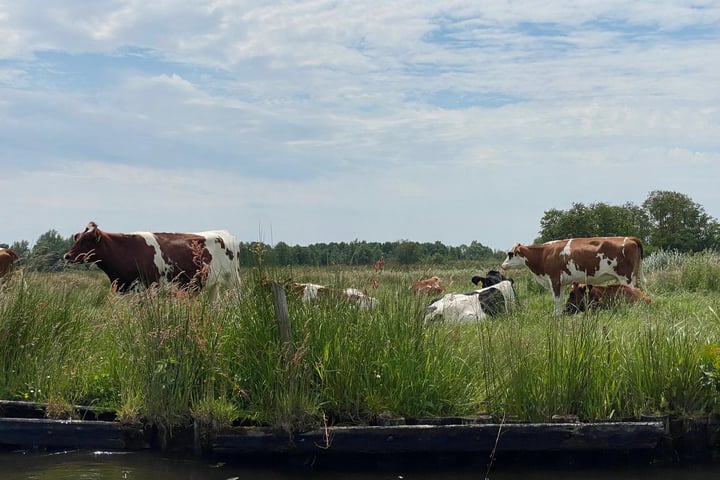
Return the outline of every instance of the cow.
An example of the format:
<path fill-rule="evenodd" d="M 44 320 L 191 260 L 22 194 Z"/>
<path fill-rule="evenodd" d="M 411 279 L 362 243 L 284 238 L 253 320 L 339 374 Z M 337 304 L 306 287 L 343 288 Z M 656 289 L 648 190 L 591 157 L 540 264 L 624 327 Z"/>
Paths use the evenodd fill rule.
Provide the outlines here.
<path fill-rule="evenodd" d="M 137 290 L 143 286 L 174 284 L 184 290 L 198 290 L 205 288 L 217 294 L 219 287 L 238 287 L 240 283 L 238 256 L 239 248 L 237 240 L 228 232 L 223 230 L 194 233 L 152 233 L 148 232 L 120 233 L 110 233 L 100 230 L 97 224 L 91 221 L 83 232 L 73 236 L 74 244 L 64 256 L 65 260 L 72 263 L 93 263 L 107 275 L 114 289 L 121 293 Z"/>
<path fill-rule="evenodd" d="M 641 241 L 634 237 L 592 237 L 557 240 L 538 245 L 525 246 L 518 243 L 513 246 L 501 266 L 503 270 L 528 266 L 536 281 L 552 292 L 554 303 L 553 315 L 559 315 L 562 311 L 562 302 L 561 293 L 562 287 L 575 281 L 590 284 L 600 284 L 611 280 L 621 284 L 636 287 L 639 280 L 643 248 Z"/>
<path fill-rule="evenodd" d="M 638 289 L 627 285 L 616 284 L 604 285 L 590 285 L 573 281 L 569 296 L 564 309 L 564 313 L 569 314 L 573 314 L 588 310 L 604 308 L 609 308 L 620 303 L 633 303 L 642 302 L 646 304 L 651 304 L 651 299 Z"/>
<path fill-rule="evenodd" d="M 385 266 L 384 255 L 381 255 L 380 259 L 376 261 L 373 265 L 373 271 L 376 273 L 381 274 L 384 270 Z"/>
<path fill-rule="evenodd" d="M 441 318 L 447 321 L 462 322 L 471 322 L 485 319 L 488 316 L 495 316 L 501 313 L 510 311 L 515 302 L 515 295 L 511 281 L 505 280 L 495 285 L 464 293 L 449 293 L 427 305 L 424 320 L 426 324 L 436 319 Z"/>
<path fill-rule="evenodd" d="M 286 289 L 293 293 L 301 298 L 303 302 L 308 303 L 324 298 L 338 298 L 358 307 L 361 310 L 369 311 L 377 307 L 378 303 L 377 299 L 369 295 L 366 291 L 355 288 L 350 288 L 338 289 L 317 284 L 311 283 L 299 283 L 289 278 L 285 283 Z"/>
<path fill-rule="evenodd" d="M 15 269 L 16 265 L 19 261 L 19 258 L 17 254 L 14 250 L 7 248 L 0 248 L 0 280 L 11 274 Z"/>
<path fill-rule="evenodd" d="M 477 275 L 472 277 L 471 280 L 472 283 L 481 287 L 488 287 L 499 283 L 505 280 L 510 280 L 496 270 L 490 270 L 485 278 Z"/>
<path fill-rule="evenodd" d="M 420 280 L 416 282 L 410 287 L 412 291 L 418 294 L 423 294 L 434 295 L 441 294 L 444 292 L 444 288 L 438 276 L 434 276 L 429 278 Z"/>
<path fill-rule="evenodd" d="M 7 248 L 0 248 L 0 290 L 4 291 L 7 284 L 9 284 L 19 262 L 19 258 L 17 254 L 14 250 Z"/>

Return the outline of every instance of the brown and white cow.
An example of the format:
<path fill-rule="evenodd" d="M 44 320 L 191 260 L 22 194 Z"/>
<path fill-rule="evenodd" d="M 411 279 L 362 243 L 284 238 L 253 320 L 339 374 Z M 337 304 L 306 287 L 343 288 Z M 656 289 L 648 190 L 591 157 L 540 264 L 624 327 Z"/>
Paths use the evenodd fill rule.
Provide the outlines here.
<path fill-rule="evenodd" d="M 18 262 L 19 262 L 19 258 L 17 254 L 14 250 L 7 248 L 0 248 L 0 288 L 4 288 L 5 285 L 9 278 L 11 278 Z"/>
<path fill-rule="evenodd" d="M 235 238 L 227 231 L 209 231 L 197 233 L 152 233 L 148 232 L 120 233 L 110 233 L 100 230 L 95 222 L 90 222 L 84 231 L 73 236 L 75 243 L 64 256 L 65 260 L 76 263 L 94 263 L 106 274 L 117 291 L 123 293 L 140 286 L 173 283 L 184 289 L 195 290 L 206 288 L 217 294 L 218 287 L 237 287 L 240 283 L 238 264 L 239 247 Z"/>
<path fill-rule="evenodd" d="M 610 281 L 635 287 L 639 281 L 641 261 L 643 256 L 643 249 L 641 241 L 634 237 L 591 237 L 589 238 L 577 238 L 553 241 L 539 245 L 524 246 L 518 243 L 509 251 L 500 268 L 506 269 L 527 266 L 533 274 L 536 281 L 552 292 L 554 300 L 554 314 L 559 314 L 563 311 L 561 293 L 562 287 L 575 281 L 590 284 L 599 284 Z"/>
<path fill-rule="evenodd" d="M 289 278 L 285 283 L 286 289 L 298 296 L 306 303 L 310 303 L 319 299 L 328 298 L 338 298 L 358 307 L 361 310 L 373 310 L 378 304 L 377 299 L 369 295 L 366 291 L 355 288 L 350 288 L 338 289 L 322 285 L 310 283 L 299 283 Z"/>
<path fill-rule="evenodd" d="M 7 248 L 0 248 L 0 279 L 4 278 L 13 272 L 17 263 L 20 260 L 17 254 L 14 250 Z"/>
<path fill-rule="evenodd" d="M 411 287 L 412 291 L 418 294 L 427 294 L 429 295 L 442 294 L 444 290 L 444 287 L 441 282 L 439 277 L 434 276 L 429 278 L 420 280 L 414 283 Z"/>
<path fill-rule="evenodd" d="M 605 308 L 609 308 L 621 303 L 633 303 L 642 302 L 646 304 L 650 304 L 652 300 L 637 288 L 626 285 L 617 284 L 605 285 L 590 285 L 582 283 L 573 282 L 565 307 L 564 312 L 568 314 L 573 314 L 588 310 Z"/>

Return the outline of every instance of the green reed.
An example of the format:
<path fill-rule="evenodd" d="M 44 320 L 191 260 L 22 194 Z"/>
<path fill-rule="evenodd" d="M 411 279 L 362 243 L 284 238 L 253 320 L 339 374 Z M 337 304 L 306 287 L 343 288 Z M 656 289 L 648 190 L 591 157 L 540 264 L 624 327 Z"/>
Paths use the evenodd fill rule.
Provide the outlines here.
<path fill-rule="evenodd" d="M 108 374 L 108 364 L 107 349 L 102 337 L 95 334 L 102 325 L 102 301 L 98 301 L 97 288 L 92 281 L 71 275 L 61 277 L 56 275 L 25 275 L 25 284 L 15 284 L 0 297 L 0 377 L 0 395 L 5 399 L 20 399 L 34 401 L 56 400 L 67 403 L 102 404 L 115 404 L 114 395 L 118 392 Z"/>
<path fill-rule="evenodd" d="M 240 421 L 272 425 L 290 433 L 331 423 L 370 423 L 382 417 L 419 417 L 482 414 L 523 420 L 548 421 L 555 415 L 575 415 L 583 421 L 639 417 L 645 413 L 697 414 L 718 410 L 720 371 L 720 282 L 715 282 L 715 257 L 708 254 L 648 262 L 646 290 L 654 300 L 652 305 L 620 306 L 612 310 L 569 316 L 553 316 L 551 295 L 537 286 L 526 271 L 513 272 L 519 305 L 512 312 L 475 324 L 422 323 L 424 308 L 432 298 L 415 296 L 408 288 L 414 281 L 432 274 L 440 276 L 450 292 L 471 291 L 470 277 L 487 269 L 441 267 L 412 271 L 357 269 L 256 269 L 244 271 L 241 292 L 227 292 L 219 301 L 203 294 L 190 294 L 168 287 L 121 296 L 110 292 L 105 278 L 92 272 L 26 276 L 27 288 L 15 285 L 0 297 L 0 396 L 5 399 L 26 399 L 63 404 L 81 403 L 113 407 L 123 421 L 144 421 L 157 427 L 168 439 L 175 428 L 197 425 L 213 430 Z M 287 298 L 293 336 L 291 344 L 281 344 L 270 282 L 292 278 L 343 288 L 351 286 L 365 289 L 379 300 L 379 308 L 366 312 L 334 296 L 309 304 L 289 294 Z"/>

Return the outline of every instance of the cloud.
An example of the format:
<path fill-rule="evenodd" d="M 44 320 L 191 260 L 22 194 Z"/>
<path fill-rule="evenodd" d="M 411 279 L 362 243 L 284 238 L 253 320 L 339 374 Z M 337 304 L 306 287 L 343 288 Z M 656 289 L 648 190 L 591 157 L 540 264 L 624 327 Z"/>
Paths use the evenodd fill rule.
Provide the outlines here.
<path fill-rule="evenodd" d="M 272 225 L 275 238 L 289 243 L 334 240 L 405 238 L 461 244 L 475 240 L 499 248 L 535 237 L 543 210 L 569 207 L 572 201 L 641 202 L 653 188 L 682 190 L 717 216 L 718 195 L 705 179 L 716 175 L 719 71 L 709 59 L 720 57 L 720 8 L 715 2 L 587 1 L 514 2 L 421 1 L 363 2 L 319 0 L 275 3 L 220 0 L 203 2 L 69 1 L 49 7 L 41 1 L 0 3 L 0 157 L 14 180 L 1 180 L 6 198 L 29 197 L 22 207 L 27 227 L 13 235 L 37 235 L 51 226 L 78 229 L 90 218 L 123 228 L 192 228 L 203 219 L 219 228 L 230 219 L 240 230 L 256 232 L 258 224 Z M 705 169 L 702 179 L 688 166 Z"/>

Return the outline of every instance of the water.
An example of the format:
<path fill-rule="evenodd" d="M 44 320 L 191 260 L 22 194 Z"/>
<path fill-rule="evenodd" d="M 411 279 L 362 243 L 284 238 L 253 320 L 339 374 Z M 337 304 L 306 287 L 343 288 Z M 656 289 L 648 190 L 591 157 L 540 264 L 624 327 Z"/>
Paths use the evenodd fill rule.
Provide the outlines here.
<path fill-rule="evenodd" d="M 0 479 L 5 480 L 212 480 L 300 480 L 304 479 L 329 480 L 483 480 L 488 470 L 483 466 L 455 468 L 451 467 L 426 469 L 388 465 L 380 469 L 355 468 L 351 470 L 341 468 L 323 469 L 282 465 L 249 466 L 237 463 L 206 461 L 197 459 L 162 456 L 155 453 L 139 452 L 122 453 L 79 451 L 68 451 L 53 453 L 32 453 L 22 451 L 18 452 L 0 452 Z M 500 465 L 494 466 L 488 476 L 492 480 L 508 480 L 512 479 L 535 480 L 545 479 L 560 480 L 574 480 L 580 477 L 584 480 L 628 480 L 652 476 L 654 480 L 703 480 L 720 477 L 720 463 L 705 464 L 679 466 L 623 465 L 604 468 L 600 467 L 586 468 L 534 468 L 526 466 Z"/>

